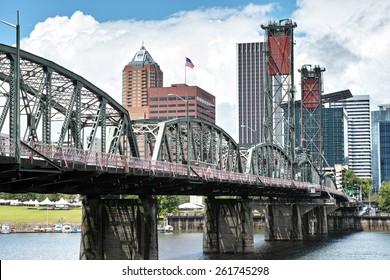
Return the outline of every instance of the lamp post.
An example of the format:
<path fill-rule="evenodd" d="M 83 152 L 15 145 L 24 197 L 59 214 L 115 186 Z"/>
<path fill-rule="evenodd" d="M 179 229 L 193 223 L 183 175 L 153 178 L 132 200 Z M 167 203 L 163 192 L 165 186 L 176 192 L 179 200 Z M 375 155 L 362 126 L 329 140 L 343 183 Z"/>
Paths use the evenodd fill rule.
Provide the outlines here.
<path fill-rule="evenodd" d="M 246 125 L 242 125 L 239 127 L 243 127 L 244 128 L 245 127 L 249 129 L 253 132 L 256 132 L 256 130 L 255 130 L 250 127 Z"/>
<path fill-rule="evenodd" d="M 168 96 L 175 96 L 180 99 L 186 103 L 186 110 L 187 128 L 187 170 L 188 178 L 190 179 L 190 141 L 190 134 L 189 115 L 189 100 L 182 97 L 178 95 L 174 94 L 168 94 Z"/>
<path fill-rule="evenodd" d="M 14 135 L 10 135 L 10 137 L 14 137 L 15 145 L 15 160 L 16 164 L 20 167 L 21 160 L 20 159 L 20 95 L 20 38 L 20 34 L 19 15 L 19 11 L 17 11 L 17 21 L 16 25 L 7 22 L 2 20 L 0 22 L 6 25 L 16 29 L 16 57 L 15 78 L 16 82 L 14 95 L 12 95 L 14 99 L 10 101 L 13 105 L 12 111 L 15 112 L 15 119 L 10 121 L 14 121 Z"/>
<path fill-rule="evenodd" d="M 248 143 L 252 143 L 255 141 L 253 141 L 254 139 L 253 138 L 257 139 L 256 135 L 252 135 L 257 131 L 251 127 L 247 125 L 240 125 L 240 127 L 249 129 L 252 132 L 249 136 L 249 133 L 244 133 L 243 132 L 244 136 L 246 135 L 246 137 L 242 137 L 244 138 L 244 143 L 245 141 L 248 145 Z"/>

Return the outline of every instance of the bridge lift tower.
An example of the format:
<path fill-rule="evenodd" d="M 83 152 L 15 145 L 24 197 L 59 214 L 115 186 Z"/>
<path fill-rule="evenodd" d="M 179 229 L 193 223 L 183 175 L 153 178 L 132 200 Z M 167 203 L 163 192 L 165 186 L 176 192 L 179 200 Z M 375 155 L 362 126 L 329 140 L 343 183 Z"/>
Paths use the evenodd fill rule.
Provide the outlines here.
<path fill-rule="evenodd" d="M 323 106 L 322 101 L 323 86 L 322 73 L 326 70 L 317 65 L 313 67 L 307 64 L 302 66 L 298 71 L 301 73 L 301 120 L 301 147 L 306 151 L 310 151 L 312 163 L 316 167 L 321 175 L 323 171 L 324 154 L 323 153 L 324 148 L 323 139 L 323 129 L 322 110 Z"/>
<path fill-rule="evenodd" d="M 266 62 L 264 67 L 265 89 L 265 110 L 264 139 L 261 141 L 269 144 L 276 144 L 283 148 L 294 162 L 294 152 L 295 148 L 294 133 L 294 102 L 295 98 L 294 77 L 294 47 L 293 32 L 297 24 L 289 19 L 284 19 L 277 22 L 273 21 L 265 25 L 261 25 L 261 28 L 265 30 L 265 56 Z M 291 174 L 293 177 L 294 173 L 291 169 Z"/>

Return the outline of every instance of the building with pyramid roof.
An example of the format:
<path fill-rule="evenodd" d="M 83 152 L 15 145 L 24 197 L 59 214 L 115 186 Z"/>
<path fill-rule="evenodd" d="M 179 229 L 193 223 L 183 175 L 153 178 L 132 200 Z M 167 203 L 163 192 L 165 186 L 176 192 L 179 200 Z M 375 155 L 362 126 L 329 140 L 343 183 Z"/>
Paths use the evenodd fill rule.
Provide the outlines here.
<path fill-rule="evenodd" d="M 149 118 L 149 92 L 150 88 L 161 87 L 163 86 L 163 73 L 158 64 L 154 60 L 144 46 L 142 46 L 139 51 L 137 51 L 133 58 L 124 68 L 122 74 L 122 105 L 129 111 L 131 119 L 144 119 Z"/>

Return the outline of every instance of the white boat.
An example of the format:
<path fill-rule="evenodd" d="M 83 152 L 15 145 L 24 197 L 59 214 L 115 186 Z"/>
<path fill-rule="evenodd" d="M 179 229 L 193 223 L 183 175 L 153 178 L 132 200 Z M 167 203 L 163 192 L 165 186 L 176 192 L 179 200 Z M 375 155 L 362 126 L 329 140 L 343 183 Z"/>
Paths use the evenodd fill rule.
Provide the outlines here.
<path fill-rule="evenodd" d="M 8 234 L 12 233 L 12 231 L 9 225 L 5 224 L 4 224 L 2 225 L 1 226 L 0 233 L 3 234 Z"/>
<path fill-rule="evenodd" d="M 54 228 L 54 231 L 56 232 L 60 232 L 64 229 L 63 228 L 62 224 L 56 224 Z"/>
<path fill-rule="evenodd" d="M 42 231 L 41 226 L 38 225 L 34 227 L 33 230 L 35 232 L 41 232 Z"/>
<path fill-rule="evenodd" d="M 64 225 L 62 228 L 62 232 L 65 233 L 72 233 L 73 231 L 71 226 L 69 225 Z"/>
<path fill-rule="evenodd" d="M 167 226 L 158 226 L 157 231 L 162 232 L 172 232 L 174 228 L 174 227 L 170 225 L 165 225 Z"/>
<path fill-rule="evenodd" d="M 47 232 L 53 232 L 53 228 L 51 227 L 46 227 L 44 231 Z"/>

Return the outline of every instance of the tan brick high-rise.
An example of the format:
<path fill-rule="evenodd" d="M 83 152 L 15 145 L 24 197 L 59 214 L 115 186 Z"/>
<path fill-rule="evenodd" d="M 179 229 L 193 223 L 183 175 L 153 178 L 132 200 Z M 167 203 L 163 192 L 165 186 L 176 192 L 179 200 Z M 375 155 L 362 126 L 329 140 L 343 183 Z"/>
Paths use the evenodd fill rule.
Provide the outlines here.
<path fill-rule="evenodd" d="M 142 119 L 149 118 L 149 88 L 163 87 L 163 73 L 160 68 L 160 67 L 153 59 L 149 52 L 148 52 L 143 45 L 137 52 L 131 62 L 128 63 L 124 68 L 122 74 L 122 105 L 129 111 L 131 119 Z"/>

